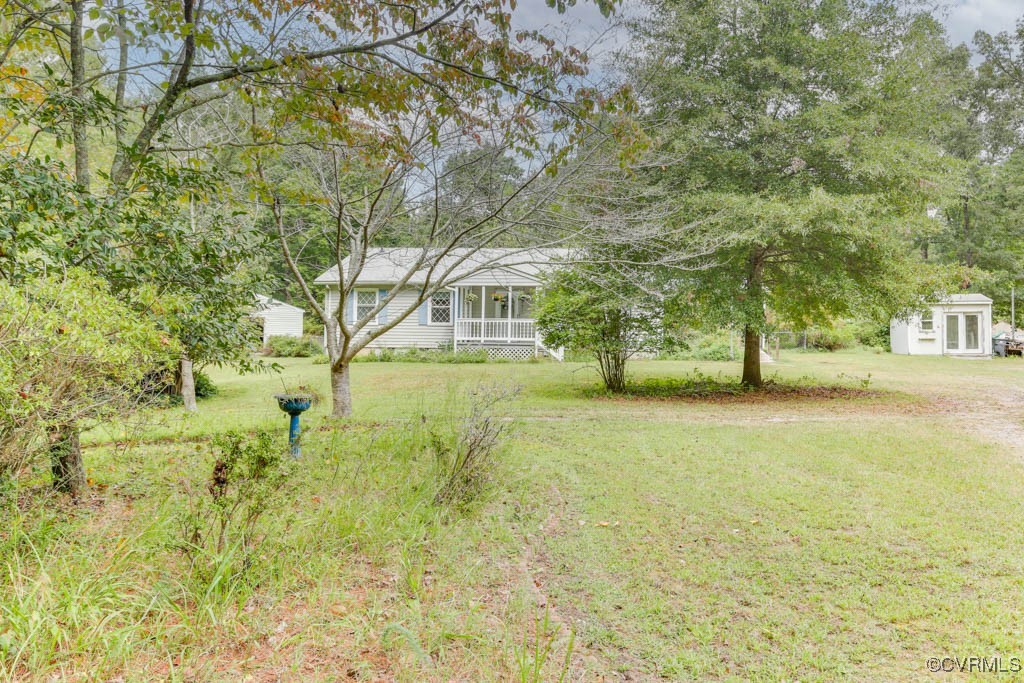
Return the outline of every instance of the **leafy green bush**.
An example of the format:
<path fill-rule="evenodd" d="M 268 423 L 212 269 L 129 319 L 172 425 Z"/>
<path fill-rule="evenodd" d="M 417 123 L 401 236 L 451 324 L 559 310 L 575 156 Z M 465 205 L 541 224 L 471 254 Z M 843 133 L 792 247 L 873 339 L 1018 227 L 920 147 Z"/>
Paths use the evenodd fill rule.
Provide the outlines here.
<path fill-rule="evenodd" d="M 729 331 L 723 330 L 704 334 L 691 332 L 681 339 L 673 349 L 660 352 L 657 357 L 661 360 L 729 361 L 734 358 L 734 351 L 730 348 L 729 337 Z"/>
<path fill-rule="evenodd" d="M 311 336 L 298 337 L 278 336 L 271 336 L 268 340 L 268 344 L 263 353 L 273 357 L 311 357 L 321 355 L 323 350 L 320 344 Z"/>
<path fill-rule="evenodd" d="M 192 559 L 194 568 L 200 570 L 215 570 L 220 567 L 225 553 L 237 553 L 243 567 L 248 565 L 247 557 L 258 544 L 261 537 L 259 531 L 261 516 L 276 507 L 283 488 L 292 470 L 291 460 L 285 457 L 286 448 L 283 442 L 266 431 L 261 430 L 252 435 L 233 431 L 214 437 L 213 444 L 216 455 L 210 476 L 200 487 L 187 489 L 188 509 L 179 519 L 180 538 L 177 547 Z"/>
<path fill-rule="evenodd" d="M 0 472 L 17 470 L 39 447 L 45 447 L 45 437 L 60 429 L 73 429 L 79 423 L 125 413 L 136 407 L 148 374 L 180 353 L 176 343 L 135 312 L 109 294 L 106 283 L 77 269 L 61 275 L 35 279 L 16 286 L 0 279 Z"/>
<path fill-rule="evenodd" d="M 330 360 L 329 356 L 325 353 L 320 353 L 313 356 L 312 359 L 312 365 L 326 365 L 330 364 Z"/>
<path fill-rule="evenodd" d="M 207 373 L 201 371 L 194 372 L 195 395 L 197 399 L 208 398 L 216 395 L 219 390 Z"/>
<path fill-rule="evenodd" d="M 856 340 L 860 344 L 867 347 L 887 350 L 890 346 L 890 330 L 888 322 L 880 323 L 873 321 L 859 321 L 851 324 L 850 325 Z"/>
<path fill-rule="evenodd" d="M 441 349 L 380 349 L 356 357 L 353 362 L 439 363 L 462 364 L 484 363 L 488 361 L 487 351 L 483 349 L 468 350 L 455 352 Z"/>
<path fill-rule="evenodd" d="M 839 322 L 836 326 L 829 328 L 815 328 L 807 331 L 807 342 L 808 346 L 818 350 L 831 352 L 856 346 L 857 340 L 852 327 Z"/>

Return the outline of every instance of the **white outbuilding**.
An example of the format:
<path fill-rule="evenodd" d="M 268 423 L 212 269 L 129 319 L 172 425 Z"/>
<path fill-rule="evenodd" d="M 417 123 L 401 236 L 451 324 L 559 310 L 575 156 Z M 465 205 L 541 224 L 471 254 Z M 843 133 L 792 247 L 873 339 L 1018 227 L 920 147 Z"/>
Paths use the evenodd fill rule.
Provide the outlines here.
<path fill-rule="evenodd" d="M 937 303 L 926 310 L 905 320 L 893 319 L 890 324 L 891 349 L 893 353 L 907 355 L 943 355 L 965 357 L 990 357 L 992 353 L 992 300 L 981 294 L 955 294 Z"/>
<path fill-rule="evenodd" d="M 256 294 L 257 306 L 250 316 L 262 322 L 262 342 L 265 347 L 268 343 L 271 336 L 303 337 L 303 326 L 304 310 L 295 306 L 276 300 L 264 295 Z"/>

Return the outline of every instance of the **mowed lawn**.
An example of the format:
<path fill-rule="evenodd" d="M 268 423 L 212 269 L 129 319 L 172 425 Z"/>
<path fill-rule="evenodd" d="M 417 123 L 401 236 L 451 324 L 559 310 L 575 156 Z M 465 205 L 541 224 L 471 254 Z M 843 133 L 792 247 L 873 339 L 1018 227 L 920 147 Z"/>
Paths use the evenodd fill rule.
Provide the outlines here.
<path fill-rule="evenodd" d="M 211 460 L 204 439 L 224 429 L 287 428 L 271 396 L 285 385 L 305 384 L 327 393 L 327 366 L 289 359 L 280 375 L 239 376 L 225 370 L 211 373 L 221 391 L 192 417 L 170 408 L 129 426 L 109 425 L 90 433 L 87 462 L 97 490 L 93 502 L 67 515 L 19 514 L 4 539 L 8 575 L 0 580 L 0 661 L 9 677 L 79 676 L 85 680 L 440 680 L 766 680 L 934 680 L 928 657 L 1024 657 L 1024 444 L 1013 440 L 1024 413 L 1012 405 L 1024 378 L 1024 361 L 904 358 L 866 352 L 791 353 L 765 371 L 786 380 L 876 389 L 877 396 L 782 400 L 608 398 L 597 391 L 593 372 L 581 365 L 546 363 L 465 365 L 360 363 L 352 371 L 356 416 L 341 423 L 329 421 L 323 405 L 305 416 L 308 438 L 298 486 L 273 521 L 258 579 L 223 593 L 190 584 L 169 546 L 184 481 L 202 481 Z M 460 407 L 468 390 L 486 383 L 519 384 L 521 393 L 507 404 L 511 438 L 488 499 L 459 516 L 435 510 L 422 484 L 431 462 L 424 453 L 395 453 L 405 442 L 396 437 L 358 437 L 390 425 L 397 433 Z M 649 361 L 634 364 L 634 377 L 733 376 L 738 364 Z"/>

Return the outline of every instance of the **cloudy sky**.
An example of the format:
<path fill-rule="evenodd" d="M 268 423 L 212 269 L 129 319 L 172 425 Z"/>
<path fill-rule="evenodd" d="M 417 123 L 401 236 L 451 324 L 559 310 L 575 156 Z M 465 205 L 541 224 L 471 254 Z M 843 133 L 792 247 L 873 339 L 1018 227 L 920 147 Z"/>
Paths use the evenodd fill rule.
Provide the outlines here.
<path fill-rule="evenodd" d="M 594 44 L 598 52 L 605 52 L 620 46 L 623 37 L 621 31 L 609 31 L 609 21 L 603 18 L 593 4 L 582 0 L 562 17 L 547 7 L 544 0 L 521 0 L 514 16 L 516 23 L 528 28 L 555 27 L 570 33 L 575 44 Z M 947 27 L 953 42 L 971 44 L 975 31 L 982 30 L 992 33 L 1014 30 L 1017 20 L 1024 15 L 1024 0 L 936 0 L 936 5 L 945 5 L 937 13 Z M 630 6 L 637 7 L 640 3 L 635 0 L 623 0 L 622 8 L 626 13 L 630 13 Z"/>
<path fill-rule="evenodd" d="M 974 33 L 979 30 L 995 33 L 1003 31 L 1012 31 L 1015 27 L 1018 18 L 1024 15 L 1024 0 L 959 0 L 949 9 L 944 21 L 953 40 L 958 43 L 963 42 L 970 44 Z"/>

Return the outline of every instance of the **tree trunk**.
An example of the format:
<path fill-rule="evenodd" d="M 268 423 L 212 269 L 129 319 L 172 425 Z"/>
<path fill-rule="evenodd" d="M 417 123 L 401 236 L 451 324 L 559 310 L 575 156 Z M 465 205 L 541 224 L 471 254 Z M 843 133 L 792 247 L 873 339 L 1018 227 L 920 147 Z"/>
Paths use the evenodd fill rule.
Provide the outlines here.
<path fill-rule="evenodd" d="M 614 351 L 600 350 L 596 352 L 600 375 L 607 390 L 616 393 L 623 393 L 625 390 L 625 370 L 626 360 L 625 355 Z"/>
<path fill-rule="evenodd" d="M 969 198 L 966 194 L 962 196 L 963 208 L 963 238 L 965 250 L 965 265 L 969 267 L 973 267 L 973 253 L 972 246 L 970 242 L 970 229 Z"/>
<path fill-rule="evenodd" d="M 193 366 L 193 361 L 183 354 L 179 362 L 180 393 L 186 411 L 191 412 L 197 412 L 197 407 Z"/>
<path fill-rule="evenodd" d="M 748 324 L 744 329 L 744 348 L 742 384 L 749 387 L 761 387 L 763 383 L 761 375 L 760 340 L 760 333 Z"/>
<path fill-rule="evenodd" d="M 54 489 L 61 492 L 68 493 L 77 499 L 86 490 L 87 484 L 86 476 L 82 459 L 78 428 L 74 425 L 65 425 L 56 429 L 51 435 L 50 455 Z"/>
<path fill-rule="evenodd" d="M 87 131 L 87 116 L 84 112 L 86 107 L 85 62 L 86 57 L 83 40 L 84 0 L 72 0 L 71 5 L 72 15 L 69 40 L 71 68 L 71 95 L 77 106 L 71 117 L 76 181 L 88 191 L 90 185 L 89 150 Z"/>
<path fill-rule="evenodd" d="M 331 372 L 332 402 L 332 417 L 346 417 L 352 415 L 352 401 L 350 387 L 350 365 L 348 361 L 340 361 L 332 365 Z"/>

